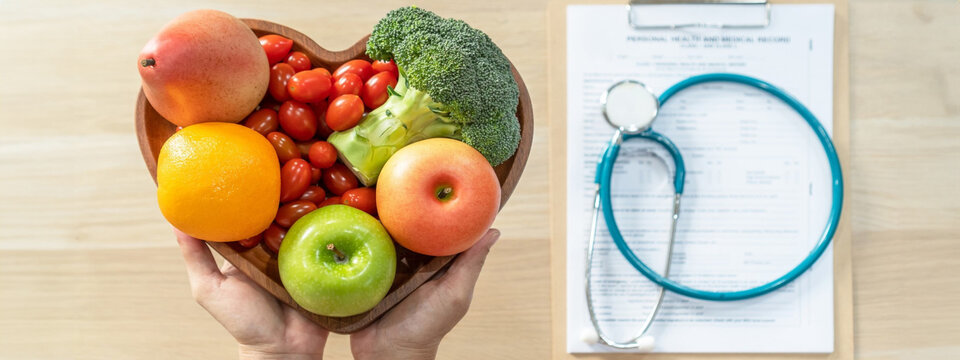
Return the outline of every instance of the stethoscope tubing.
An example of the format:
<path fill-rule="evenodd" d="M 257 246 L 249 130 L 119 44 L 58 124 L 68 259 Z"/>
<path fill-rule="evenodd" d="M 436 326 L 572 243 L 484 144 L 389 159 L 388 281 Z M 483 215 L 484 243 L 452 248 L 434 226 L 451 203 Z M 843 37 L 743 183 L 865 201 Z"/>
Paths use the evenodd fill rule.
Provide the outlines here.
<path fill-rule="evenodd" d="M 659 103 L 664 104 L 678 92 L 693 85 L 710 82 L 731 82 L 743 84 L 760 89 L 780 99 L 793 108 L 806 122 L 814 132 L 824 149 L 832 173 L 832 203 L 828 221 L 817 243 L 806 257 L 790 271 L 772 281 L 749 289 L 736 291 L 710 291 L 697 289 L 677 283 L 651 269 L 630 249 L 618 227 L 612 208 L 611 191 L 611 179 L 615 161 L 618 155 L 621 140 L 612 140 L 603 154 L 595 180 L 599 189 L 600 206 L 611 237 L 620 252 L 633 267 L 650 280 L 668 290 L 678 294 L 697 299 L 716 301 L 729 301 L 746 299 L 764 295 L 785 286 L 811 268 L 827 249 L 838 227 L 843 203 L 843 188 L 842 171 L 836 150 L 826 130 L 813 114 L 799 101 L 781 89 L 764 81 L 744 75 L 725 73 L 710 73 L 691 77 L 675 84 L 659 96 Z M 677 160 L 679 152 L 666 137 L 652 131 L 648 130 L 639 134 L 623 134 L 623 140 L 635 137 L 641 137 L 653 140 L 663 145 L 665 140 L 670 146 L 665 146 Z M 683 166 L 681 161 L 675 171 L 675 189 L 677 196 L 683 192 Z"/>

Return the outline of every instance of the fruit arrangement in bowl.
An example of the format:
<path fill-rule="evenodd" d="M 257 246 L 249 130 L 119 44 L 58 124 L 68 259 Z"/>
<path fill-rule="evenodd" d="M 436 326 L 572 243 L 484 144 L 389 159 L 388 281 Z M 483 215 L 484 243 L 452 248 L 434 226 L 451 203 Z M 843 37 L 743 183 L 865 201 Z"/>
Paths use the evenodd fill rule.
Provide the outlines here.
<path fill-rule="evenodd" d="M 185 13 L 165 26 L 143 49 L 137 62 L 143 85 L 137 105 L 136 125 L 142 155 L 158 185 L 157 202 L 166 220 L 184 233 L 203 240 L 264 289 L 331 331 L 346 333 L 364 328 L 445 267 L 459 253 L 473 245 L 490 226 L 520 179 L 532 141 L 532 112 L 529 96 L 518 73 L 489 36 L 459 20 L 442 18 L 421 8 L 405 7 L 390 12 L 374 26 L 371 35 L 344 51 L 330 52 L 295 30 L 262 20 L 238 19 L 219 11 L 203 10 Z"/>

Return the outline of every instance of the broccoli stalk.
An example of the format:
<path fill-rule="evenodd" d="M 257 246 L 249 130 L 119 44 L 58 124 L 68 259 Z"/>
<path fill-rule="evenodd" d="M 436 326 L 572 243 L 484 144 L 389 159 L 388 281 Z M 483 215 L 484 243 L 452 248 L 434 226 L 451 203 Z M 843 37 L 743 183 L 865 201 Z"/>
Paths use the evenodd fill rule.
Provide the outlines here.
<path fill-rule="evenodd" d="M 425 92 L 409 87 L 405 78 L 401 75 L 396 89 L 388 89 L 390 95 L 384 104 L 368 113 L 358 125 L 346 131 L 331 134 L 327 140 L 337 148 L 342 160 L 354 171 L 363 184 L 368 186 L 375 183 L 382 168 L 388 159 L 399 149 L 411 143 L 428 138 L 441 137 L 460 139 L 460 125 L 456 124 L 448 115 L 438 110 L 443 105 L 436 102 Z"/>
<path fill-rule="evenodd" d="M 459 20 L 442 18 L 431 12 L 415 7 L 406 7 L 391 11 L 375 26 L 367 43 L 367 53 L 372 59 L 383 60 L 394 59 L 400 71 L 397 88 L 388 90 L 390 95 L 384 104 L 370 112 L 353 128 L 330 135 L 328 141 L 336 147 L 340 157 L 367 187 L 375 184 L 382 168 L 389 158 L 402 147 L 414 142 L 430 138 L 441 137 L 458 139 L 477 149 L 493 167 L 510 158 L 516 150 L 520 137 L 519 123 L 515 115 L 519 99 L 519 91 L 508 60 L 486 34 Z"/>

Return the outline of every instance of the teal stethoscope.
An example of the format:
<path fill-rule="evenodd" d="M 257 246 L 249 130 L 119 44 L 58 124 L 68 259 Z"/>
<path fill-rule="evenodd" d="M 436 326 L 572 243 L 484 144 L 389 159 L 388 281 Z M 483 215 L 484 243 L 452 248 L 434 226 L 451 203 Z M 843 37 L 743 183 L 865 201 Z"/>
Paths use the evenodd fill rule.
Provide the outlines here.
<path fill-rule="evenodd" d="M 761 80 L 743 75 L 724 73 L 711 73 L 691 77 L 672 86 L 657 98 L 643 83 L 630 80 L 621 81 L 611 86 L 601 97 L 604 118 L 616 131 L 603 153 L 598 164 L 594 181 L 596 185 L 591 232 L 586 255 L 585 286 L 588 311 L 594 329 L 585 331 L 582 339 L 589 343 L 600 343 L 617 349 L 638 349 L 644 351 L 652 350 L 654 343 L 653 337 L 645 336 L 661 306 L 665 290 L 696 299 L 719 301 L 740 300 L 760 296 L 778 289 L 796 279 L 813 265 L 827 248 L 836 230 L 841 212 L 843 196 L 843 187 L 840 163 L 834 146 L 826 131 L 817 119 L 804 105 L 781 89 Z M 665 103 L 678 92 L 691 86 L 709 82 L 731 82 L 751 86 L 775 96 L 793 108 L 806 122 L 816 135 L 826 155 L 832 174 L 832 203 L 829 219 L 817 243 L 806 257 L 790 271 L 776 279 L 765 284 L 747 290 L 715 292 L 692 288 L 668 279 L 685 176 L 684 162 L 679 150 L 671 140 L 650 128 L 657 115 L 660 105 Z M 664 147 L 671 156 L 674 164 L 674 193 L 672 216 L 665 269 L 662 275 L 649 268 L 629 247 L 619 229 L 612 209 L 611 192 L 611 177 L 622 142 L 634 138 L 648 139 Z M 594 311 L 591 290 L 591 270 L 600 212 L 601 208 L 610 235 L 619 251 L 636 270 L 660 287 L 656 304 L 645 320 L 638 335 L 628 342 L 622 343 L 611 340 L 601 329 Z"/>

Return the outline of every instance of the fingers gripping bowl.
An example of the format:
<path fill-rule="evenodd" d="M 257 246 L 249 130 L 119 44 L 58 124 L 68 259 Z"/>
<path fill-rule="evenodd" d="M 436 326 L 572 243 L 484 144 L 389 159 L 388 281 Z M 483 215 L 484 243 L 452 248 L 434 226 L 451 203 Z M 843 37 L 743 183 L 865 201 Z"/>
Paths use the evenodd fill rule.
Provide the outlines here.
<path fill-rule="evenodd" d="M 396 261 L 396 276 L 386 296 L 372 309 L 361 314 L 345 317 L 326 317 L 309 312 L 298 305 L 283 286 L 280 278 L 276 256 L 262 246 L 246 249 L 233 243 L 207 242 L 210 246 L 255 282 L 280 300 L 329 330 L 340 333 L 348 333 L 360 330 L 374 321 L 449 264 L 455 256 L 434 257 L 418 254 L 397 246 Z M 293 50 L 305 53 L 313 65 L 333 69 L 353 59 L 371 60 L 365 55 L 367 38 L 360 39 L 356 44 L 346 50 L 334 52 L 324 49 L 305 35 L 285 26 L 263 20 L 243 19 L 244 23 L 258 36 L 277 34 L 293 40 Z M 533 114 L 529 94 L 518 72 L 511 67 L 512 73 L 520 91 L 516 115 L 519 121 L 521 137 L 519 146 L 513 156 L 494 168 L 501 186 L 500 208 L 506 203 L 516 186 L 524 169 L 532 143 L 533 131 Z M 135 123 L 141 153 L 151 175 L 156 179 L 157 159 L 163 144 L 176 130 L 176 125 L 168 121 L 153 108 L 141 90 L 136 105 Z"/>

